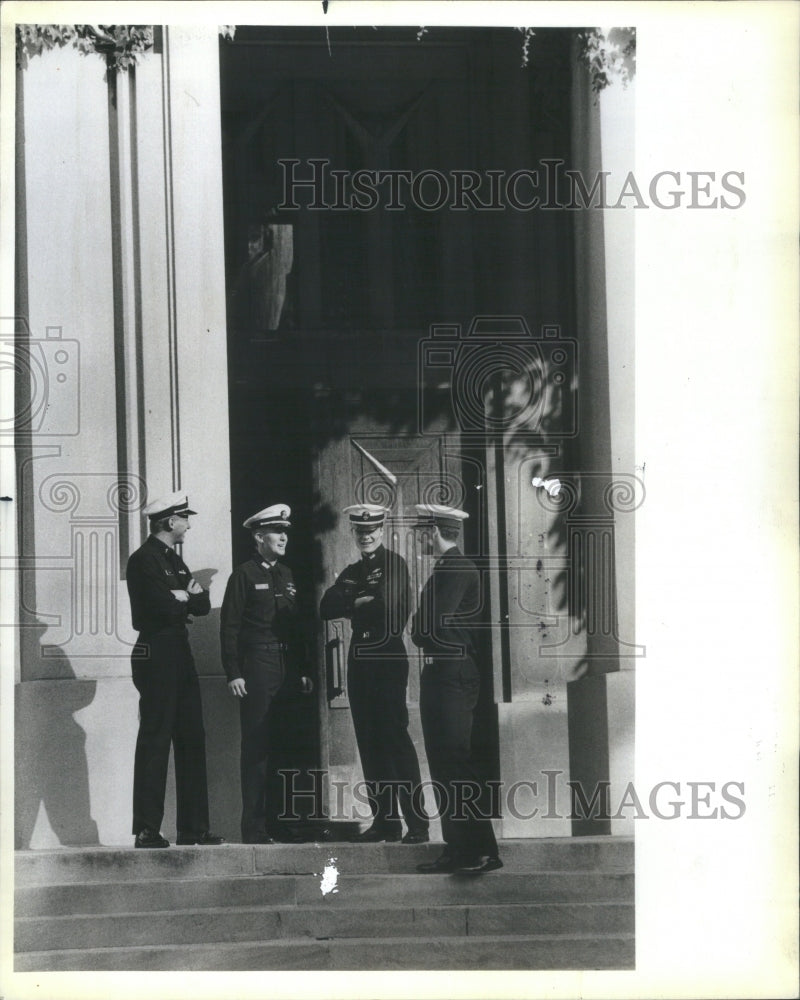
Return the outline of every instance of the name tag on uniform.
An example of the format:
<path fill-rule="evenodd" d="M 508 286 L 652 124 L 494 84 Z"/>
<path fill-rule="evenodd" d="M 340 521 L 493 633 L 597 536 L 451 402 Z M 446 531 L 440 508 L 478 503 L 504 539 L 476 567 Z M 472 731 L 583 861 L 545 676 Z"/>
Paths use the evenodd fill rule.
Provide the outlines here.
<path fill-rule="evenodd" d="M 267 583 L 262 583 L 258 584 L 255 584 L 255 589 L 258 590 L 268 590 L 269 588 L 269 584 Z"/>

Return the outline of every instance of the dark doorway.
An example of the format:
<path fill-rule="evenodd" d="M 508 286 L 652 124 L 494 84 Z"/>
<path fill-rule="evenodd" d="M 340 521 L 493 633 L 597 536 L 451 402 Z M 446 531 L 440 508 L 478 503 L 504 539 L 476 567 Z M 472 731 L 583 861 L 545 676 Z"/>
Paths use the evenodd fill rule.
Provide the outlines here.
<path fill-rule="evenodd" d="M 420 344 L 434 323 L 467 325 L 476 313 L 525 315 L 532 329 L 555 319 L 568 325 L 572 314 L 571 232 L 564 212 L 432 208 L 438 182 L 431 176 L 413 195 L 383 188 L 379 204 L 353 201 L 352 177 L 359 171 L 425 173 L 513 171 L 569 154 L 570 31 L 538 31 L 535 65 L 520 67 L 521 35 L 510 29 L 433 29 L 420 40 L 415 29 L 331 29 L 330 41 L 317 29 L 238 27 L 234 40 L 221 42 L 222 112 L 231 448 L 232 530 L 234 563 L 247 557 L 250 542 L 240 523 L 266 504 L 282 501 L 291 505 L 293 528 L 286 561 L 292 566 L 303 606 L 318 696 L 287 704 L 283 765 L 352 776 L 356 755 L 345 694 L 337 692 L 331 659 L 332 639 L 316 615 L 320 592 L 353 556 L 341 519 L 341 507 L 361 499 L 374 469 L 358 446 L 401 477 L 402 504 L 418 503 L 426 483 L 451 478 L 463 492 L 450 498 L 467 506 L 472 516 L 464 547 L 475 557 L 487 556 L 489 488 L 479 448 L 459 445 L 459 418 L 434 394 L 421 406 Z M 498 777 L 496 659 L 502 652 L 487 652 L 486 681 L 475 736 L 489 777 Z M 408 542 L 399 520 L 392 527 L 398 548 Z M 418 668 L 408 687 L 412 708 L 418 692 Z"/>

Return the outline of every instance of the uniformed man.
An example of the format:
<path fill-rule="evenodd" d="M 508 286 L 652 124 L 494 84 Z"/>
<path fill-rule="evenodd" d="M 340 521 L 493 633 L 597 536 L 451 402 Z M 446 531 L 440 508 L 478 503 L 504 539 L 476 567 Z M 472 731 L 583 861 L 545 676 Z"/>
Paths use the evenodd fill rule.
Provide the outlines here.
<path fill-rule="evenodd" d="M 473 717 L 480 690 L 476 635 L 469 620 L 480 608 L 480 583 L 477 568 L 458 548 L 459 529 L 469 514 L 461 510 L 439 504 L 416 504 L 416 528 L 424 531 L 423 552 L 439 557 L 422 591 L 418 609 L 412 620 L 412 640 L 425 654 L 420 693 L 420 707 L 425 747 L 442 825 L 445 848 L 438 860 L 418 865 L 416 870 L 427 873 L 450 872 L 478 874 L 502 868 L 491 820 L 480 812 L 483 787 L 474 764 L 471 749 Z"/>
<path fill-rule="evenodd" d="M 320 610 L 323 619 L 350 618 L 353 627 L 348 657 L 347 689 L 359 753 L 373 819 L 370 827 L 355 839 L 363 842 L 401 841 L 414 844 L 427 842 L 429 821 L 423 806 L 419 761 L 409 733 L 406 698 L 409 664 L 402 636 L 409 616 L 409 574 L 404 558 L 383 545 L 384 523 L 387 509 L 377 505 L 364 504 L 345 507 L 360 559 L 346 567 L 322 598 Z M 403 837 L 400 813 L 406 821 L 407 831 Z"/>
<path fill-rule="evenodd" d="M 296 591 L 291 570 L 278 560 L 285 554 L 291 511 L 287 504 L 274 504 L 244 521 L 243 527 L 251 532 L 256 549 L 251 558 L 234 569 L 227 585 L 221 612 L 221 653 L 230 693 L 240 701 L 241 746 L 240 767 L 242 801 L 241 832 L 243 843 L 266 844 L 274 842 L 267 829 L 267 801 L 268 765 L 274 700 L 287 683 L 295 666 L 298 641 L 298 618 L 296 606 Z M 311 680 L 303 676 L 300 681 L 302 691 L 311 691 Z"/>
<path fill-rule="evenodd" d="M 152 501 L 145 509 L 151 532 L 145 543 L 129 557 L 125 577 L 131 604 L 133 626 L 139 633 L 132 655 L 132 679 L 139 693 L 139 727 L 134 764 L 133 827 L 136 848 L 166 848 L 170 844 L 161 834 L 170 744 L 173 748 L 177 803 L 177 844 L 219 845 L 224 839 L 210 832 L 204 730 L 198 677 L 188 640 L 187 624 L 193 616 L 208 616 L 210 608 L 209 594 L 192 577 L 176 548 L 190 528 L 189 516 L 193 515 L 186 493 L 176 492 Z"/>

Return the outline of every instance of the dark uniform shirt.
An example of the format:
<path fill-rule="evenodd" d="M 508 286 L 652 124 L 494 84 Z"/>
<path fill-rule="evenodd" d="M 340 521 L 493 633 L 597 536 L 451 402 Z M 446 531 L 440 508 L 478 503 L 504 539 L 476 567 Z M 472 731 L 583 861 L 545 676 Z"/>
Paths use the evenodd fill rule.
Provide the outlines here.
<path fill-rule="evenodd" d="M 227 584 L 221 611 L 221 649 L 223 666 L 229 681 L 241 677 L 240 650 L 249 644 L 269 643 L 296 644 L 299 638 L 295 588 L 291 569 L 277 561 L 271 567 L 256 552 L 249 560 L 235 568 Z"/>
<path fill-rule="evenodd" d="M 171 592 L 175 590 L 187 590 L 191 577 L 190 571 L 177 552 L 151 534 L 143 545 L 130 556 L 127 564 L 126 579 L 131 605 L 133 627 L 141 634 L 152 635 L 162 632 L 185 632 L 185 627 L 190 615 L 203 616 L 210 613 L 210 594 L 204 590 L 199 594 L 189 594 L 187 602 L 180 602 Z"/>
<path fill-rule="evenodd" d="M 322 619 L 351 618 L 354 640 L 366 639 L 370 645 L 401 637 L 409 616 L 409 576 L 405 561 L 395 552 L 380 546 L 375 552 L 364 554 L 358 561 L 348 565 L 324 595 L 320 605 Z M 355 607 L 355 600 L 366 596 L 374 598 Z"/>
<path fill-rule="evenodd" d="M 480 581 L 476 565 L 456 547 L 451 547 L 439 558 L 421 593 L 419 607 L 412 621 L 412 641 L 429 656 L 474 656 L 477 651 L 473 625 L 468 621 L 480 608 Z"/>

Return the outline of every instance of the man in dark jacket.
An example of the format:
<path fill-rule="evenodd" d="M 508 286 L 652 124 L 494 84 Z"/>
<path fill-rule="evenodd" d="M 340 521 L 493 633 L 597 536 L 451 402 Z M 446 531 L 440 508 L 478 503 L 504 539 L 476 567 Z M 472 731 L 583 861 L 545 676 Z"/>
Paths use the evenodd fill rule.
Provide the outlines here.
<path fill-rule="evenodd" d="M 347 689 L 359 753 L 373 819 L 370 827 L 356 838 L 360 842 L 399 841 L 406 843 L 427 843 L 429 821 L 422 803 L 421 775 L 416 752 L 409 734 L 406 695 L 409 665 L 402 635 L 409 616 L 409 577 L 406 563 L 398 554 L 382 545 L 386 508 L 368 504 L 345 507 L 361 559 L 347 566 L 322 598 L 320 612 L 323 619 L 350 618 L 353 627 L 348 657 Z M 399 812 L 406 821 L 407 831 L 403 837 Z"/>
<path fill-rule="evenodd" d="M 471 751 L 473 717 L 480 690 L 476 638 L 470 620 L 480 609 L 480 580 L 476 565 L 457 548 L 460 526 L 469 515 L 463 511 L 437 504 L 416 505 L 416 528 L 424 531 L 423 549 L 438 558 L 420 596 L 419 607 L 412 621 L 412 640 L 426 655 L 421 681 L 420 706 L 425 747 L 441 820 L 445 850 L 438 860 L 417 865 L 417 871 L 480 874 L 502 867 L 490 817 L 480 814 L 480 800 L 486 800 Z"/>
<path fill-rule="evenodd" d="M 286 504 L 275 504 L 248 518 L 242 525 L 252 533 L 256 548 L 251 558 L 234 569 L 228 582 L 221 610 L 221 644 L 222 660 L 231 694 L 240 700 L 241 748 L 240 765 L 242 803 L 241 832 L 244 843 L 273 843 L 267 830 L 267 807 L 268 761 L 273 724 L 272 713 L 275 698 L 286 685 L 290 672 L 294 669 L 298 639 L 298 621 L 295 587 L 291 570 L 278 560 L 286 551 L 291 511 Z M 311 681 L 303 676 L 300 683 L 304 691 L 310 691 Z"/>
<path fill-rule="evenodd" d="M 151 532 L 145 543 L 130 556 L 125 574 L 131 604 L 133 625 L 139 634 L 131 656 L 133 681 L 140 695 L 140 717 L 134 765 L 133 830 L 136 848 L 166 848 L 170 843 L 159 833 L 162 820 L 170 746 L 174 746 L 174 758 L 177 804 L 177 844 L 219 845 L 224 839 L 210 832 L 204 730 L 199 685 L 186 627 L 191 617 L 210 614 L 209 593 L 200 587 L 175 549 L 189 529 L 190 510 L 186 493 L 177 492 L 153 501 L 145 509 Z"/>

